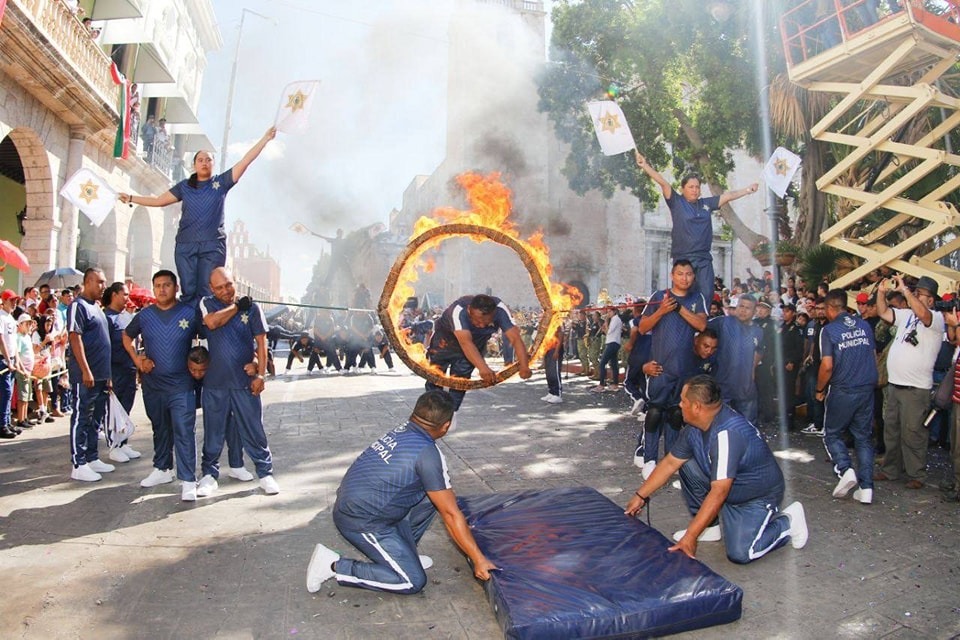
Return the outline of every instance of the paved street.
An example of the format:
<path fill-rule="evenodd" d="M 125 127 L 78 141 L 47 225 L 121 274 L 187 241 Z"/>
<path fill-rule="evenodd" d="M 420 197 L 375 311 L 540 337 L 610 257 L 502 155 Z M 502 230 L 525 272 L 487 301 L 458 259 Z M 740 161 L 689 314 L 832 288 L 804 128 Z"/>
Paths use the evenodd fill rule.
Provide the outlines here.
<path fill-rule="evenodd" d="M 68 424 L 62 419 L 0 444 L 0 562 L 5 580 L 0 601 L 0 638 L 358 638 L 405 639 L 502 637 L 494 615 L 466 562 L 436 520 L 420 546 L 435 562 L 426 591 L 414 596 L 395 596 L 339 587 L 331 581 L 315 595 L 303 586 L 306 564 L 316 540 L 353 554 L 336 532 L 329 513 L 341 475 L 365 445 L 407 417 L 423 383 L 414 376 L 309 377 L 305 374 L 268 381 L 264 413 L 281 494 L 266 497 L 255 484 L 223 479 L 218 494 L 191 504 L 180 503 L 177 483 L 144 490 L 137 483 L 150 472 L 151 437 L 139 400 L 134 415 L 140 427 L 131 444 L 146 455 L 91 485 L 69 481 Z M 785 548 L 749 566 L 737 566 L 725 559 L 721 543 L 701 543 L 698 558 L 744 589 L 743 618 L 736 623 L 677 637 L 706 638 L 947 638 L 960 634 L 960 525 L 957 505 L 944 503 L 935 487 L 909 492 L 899 483 L 878 483 L 873 506 L 831 499 L 834 483 L 819 438 L 771 437 L 788 481 L 787 502 L 799 498 L 806 506 L 811 542 L 801 551 Z M 492 389 L 469 392 L 455 430 L 442 441 L 456 491 L 461 495 L 589 484 L 622 505 L 640 481 L 632 460 L 636 426 L 624 394 L 590 394 L 585 378 L 570 377 L 561 406 L 540 402 L 546 390 L 541 372 L 529 382 L 512 381 Z M 652 524 L 667 535 L 687 523 L 678 489 L 665 489 L 653 503 Z M 931 451 L 931 482 L 940 482 L 947 472 L 944 451 Z"/>

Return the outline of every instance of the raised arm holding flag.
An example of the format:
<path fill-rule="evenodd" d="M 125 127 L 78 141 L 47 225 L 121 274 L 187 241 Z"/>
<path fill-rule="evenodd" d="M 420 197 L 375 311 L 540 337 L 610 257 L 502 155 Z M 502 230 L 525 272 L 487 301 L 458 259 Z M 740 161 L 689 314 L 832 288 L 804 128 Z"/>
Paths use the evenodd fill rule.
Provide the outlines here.
<path fill-rule="evenodd" d="M 201 150 L 193 158 L 194 174 L 159 196 L 136 196 L 125 192 L 118 195 L 122 202 L 147 206 L 163 207 L 179 201 L 183 202 L 175 248 L 175 262 L 180 282 L 183 301 L 195 306 L 201 296 L 210 295 L 209 280 L 211 272 L 217 267 L 224 267 L 226 260 L 226 235 L 224 225 L 224 204 L 227 193 L 243 175 L 248 167 L 260 154 L 268 143 L 276 136 L 277 128 L 272 126 L 252 148 L 229 171 L 213 176 L 214 161 L 212 152 Z"/>
<path fill-rule="evenodd" d="M 635 155 L 638 167 L 652 179 L 661 189 L 672 218 L 671 251 L 673 260 L 687 259 L 692 263 L 695 273 L 695 286 L 703 295 L 708 305 L 713 298 L 714 288 L 714 273 L 711 250 L 713 235 L 712 212 L 732 201 L 758 191 L 759 185 L 754 183 L 743 189 L 725 192 L 721 195 L 701 198 L 701 184 L 698 176 L 690 173 L 681 180 L 681 194 L 677 193 L 670 184 L 658 171 L 648 164 L 644 156 L 637 151 Z"/>
<path fill-rule="evenodd" d="M 299 133 L 304 131 L 309 117 L 309 113 L 313 105 L 313 96 L 320 82 L 313 79 L 313 81 L 298 81 L 288 84 L 283 91 L 275 122 L 275 126 L 278 131 L 289 133 Z"/>
<path fill-rule="evenodd" d="M 591 117 L 602 153 L 607 156 L 620 154 L 631 150 L 635 150 L 636 146 L 628 125 L 626 118 L 618 104 L 612 101 L 595 101 L 587 104 L 588 111 Z"/>

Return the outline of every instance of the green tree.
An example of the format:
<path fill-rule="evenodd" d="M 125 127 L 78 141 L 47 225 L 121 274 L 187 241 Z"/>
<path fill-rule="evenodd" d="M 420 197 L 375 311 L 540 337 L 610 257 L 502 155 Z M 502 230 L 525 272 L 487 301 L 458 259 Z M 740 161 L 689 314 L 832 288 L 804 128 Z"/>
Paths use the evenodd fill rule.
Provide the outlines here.
<path fill-rule="evenodd" d="M 638 147 L 652 165 L 662 171 L 671 168 L 676 176 L 691 170 L 701 175 L 714 194 L 727 189 L 727 174 L 734 168 L 731 149 L 743 148 L 759 156 L 758 96 L 754 83 L 754 44 L 747 3 L 741 3 L 726 22 L 715 21 L 699 0 L 649 0 L 641 3 L 624 0 L 592 0 L 588 2 L 560 0 L 553 9 L 552 61 L 540 80 L 540 107 L 553 121 L 558 137 L 571 146 L 563 171 L 572 189 L 581 194 L 596 188 L 609 197 L 618 187 L 629 190 L 650 206 L 660 197 L 651 182 L 638 171 L 630 153 L 606 158 L 600 153 L 584 102 L 614 94 L 625 114 Z M 785 66 L 772 15 L 763 29 L 769 69 L 773 75 Z M 746 226 L 729 204 L 719 214 L 748 247 L 760 242 L 762 235 Z"/>

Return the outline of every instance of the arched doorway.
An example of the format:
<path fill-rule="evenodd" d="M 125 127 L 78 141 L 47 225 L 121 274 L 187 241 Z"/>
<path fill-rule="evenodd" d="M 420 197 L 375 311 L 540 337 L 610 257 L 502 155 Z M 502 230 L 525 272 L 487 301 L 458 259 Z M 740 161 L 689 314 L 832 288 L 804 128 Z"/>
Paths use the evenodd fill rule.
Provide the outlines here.
<path fill-rule="evenodd" d="M 16 146 L 10 136 L 6 136 L 0 143 L 0 238 L 20 247 L 24 232 L 22 223 L 26 216 L 26 179 L 23 164 Z M 7 266 L 0 276 L 3 286 L 21 290 L 25 280 L 17 269 Z"/>
<path fill-rule="evenodd" d="M 65 266 L 57 264 L 58 250 L 57 246 L 58 234 L 53 221 L 53 183 L 46 149 L 36 132 L 28 128 L 15 128 L 0 140 L 0 237 L 20 247 L 30 261 L 32 271 L 27 275 L 8 267 L 2 275 L 6 287 L 17 289 L 33 283 L 38 274 L 54 266 Z"/>

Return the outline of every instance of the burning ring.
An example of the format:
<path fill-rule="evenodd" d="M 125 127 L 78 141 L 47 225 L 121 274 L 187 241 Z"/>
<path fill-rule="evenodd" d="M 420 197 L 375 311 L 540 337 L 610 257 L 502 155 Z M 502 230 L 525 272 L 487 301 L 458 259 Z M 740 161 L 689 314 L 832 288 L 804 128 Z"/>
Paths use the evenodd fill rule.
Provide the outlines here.
<path fill-rule="evenodd" d="M 468 379 L 457 376 L 447 376 L 436 367 L 412 357 L 407 348 L 409 342 L 398 332 L 395 320 L 390 313 L 390 304 L 398 282 L 408 262 L 413 260 L 415 264 L 422 254 L 434 246 L 433 240 L 462 236 L 475 237 L 479 235 L 516 252 L 529 274 L 538 300 L 543 310 L 534 341 L 528 353 L 531 360 L 539 351 L 554 317 L 557 312 L 553 307 L 549 293 L 550 283 L 541 272 L 527 249 L 522 242 L 499 230 L 482 225 L 462 223 L 451 223 L 433 227 L 414 237 L 396 260 L 387 277 L 378 306 L 378 314 L 388 340 L 397 354 L 409 368 L 422 377 L 439 386 L 463 391 L 487 387 L 505 380 L 518 371 L 519 364 L 515 362 L 496 373 L 495 383 L 488 383 L 480 379 Z"/>

